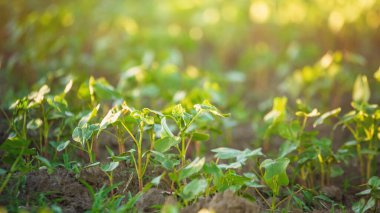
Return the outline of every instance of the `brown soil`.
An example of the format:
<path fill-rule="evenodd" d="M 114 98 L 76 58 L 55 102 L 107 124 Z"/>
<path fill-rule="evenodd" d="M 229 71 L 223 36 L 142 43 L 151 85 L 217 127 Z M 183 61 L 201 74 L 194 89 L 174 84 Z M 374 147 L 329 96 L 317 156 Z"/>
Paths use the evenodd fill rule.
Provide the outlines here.
<path fill-rule="evenodd" d="M 154 207 L 157 206 L 159 206 L 164 204 L 165 203 L 165 199 L 164 192 L 158 189 L 154 188 L 152 188 L 142 195 L 142 196 L 136 204 L 136 208 L 138 209 L 138 212 L 148 213 L 149 212 L 156 212 L 157 210 L 158 209 Z"/>
<path fill-rule="evenodd" d="M 37 198 L 39 194 L 44 193 L 46 198 L 50 201 L 54 201 L 58 203 L 61 207 L 64 212 L 83 212 L 91 208 L 91 198 L 89 193 L 85 187 L 75 178 L 74 174 L 69 172 L 64 169 L 59 168 L 52 174 L 48 174 L 46 170 L 42 170 L 34 171 L 28 174 L 26 180 L 26 195 L 27 203 Z"/>
<path fill-rule="evenodd" d="M 138 193 L 138 186 L 137 177 L 134 172 L 124 164 L 120 163 L 120 164 L 113 172 L 113 183 L 116 184 L 120 183 L 117 189 L 117 193 L 121 194 L 125 194 L 129 191 L 133 194 Z M 80 174 L 80 178 L 85 181 L 95 189 L 99 189 L 105 185 L 110 185 L 108 176 L 101 170 L 99 166 L 96 166 L 82 169 Z"/>
<path fill-rule="evenodd" d="M 211 210 L 217 213 L 221 212 L 226 213 L 259 213 L 262 209 L 259 204 L 249 201 L 243 198 L 236 195 L 231 191 L 226 191 L 222 193 L 218 193 L 212 198 L 205 198 L 201 199 L 196 203 L 185 208 L 180 212 L 185 213 L 194 213 L 199 211 L 203 209 Z"/>
<path fill-rule="evenodd" d="M 322 187 L 320 191 L 328 197 L 333 200 L 339 202 L 341 202 L 343 198 L 343 195 L 341 189 L 334 185 L 330 185 L 332 186 L 326 186 Z"/>

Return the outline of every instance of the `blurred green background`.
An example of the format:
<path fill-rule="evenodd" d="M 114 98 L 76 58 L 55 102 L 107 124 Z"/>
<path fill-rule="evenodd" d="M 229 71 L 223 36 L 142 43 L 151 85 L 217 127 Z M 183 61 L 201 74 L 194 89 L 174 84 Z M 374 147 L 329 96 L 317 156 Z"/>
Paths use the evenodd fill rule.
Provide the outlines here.
<path fill-rule="evenodd" d="M 295 0 L 291 1 L 269 0 L 265 1 L 247 0 L 224 1 L 218 0 L 150 0 L 128 1 L 84 0 L 72 1 L 58 0 L 54 1 L 40 0 L 0 0 L 0 59 L 1 69 L 0 84 L 1 106 L 8 106 L 17 97 L 28 94 L 31 89 L 48 82 L 54 91 L 55 85 L 64 85 L 69 77 L 83 82 L 91 76 L 104 77 L 122 93 L 128 93 L 129 86 L 123 87 L 124 81 L 133 67 L 143 67 L 150 71 L 144 77 L 152 79 L 151 83 L 144 81 L 139 86 L 152 98 L 165 95 L 171 97 L 184 89 L 185 83 L 179 80 L 182 75 L 194 80 L 186 83 L 186 88 L 197 87 L 201 90 L 212 90 L 218 92 L 210 96 L 213 102 L 232 111 L 235 116 L 242 120 L 252 117 L 252 111 L 264 111 L 268 109 L 274 96 L 286 95 L 293 100 L 300 98 L 313 107 L 328 109 L 350 102 L 353 82 L 358 74 L 368 75 L 370 82 L 374 82 L 373 74 L 380 66 L 380 0 Z M 373 92 L 371 102 L 379 102 L 380 95 Z M 371 91 L 379 90 L 379 84 L 371 84 Z"/>

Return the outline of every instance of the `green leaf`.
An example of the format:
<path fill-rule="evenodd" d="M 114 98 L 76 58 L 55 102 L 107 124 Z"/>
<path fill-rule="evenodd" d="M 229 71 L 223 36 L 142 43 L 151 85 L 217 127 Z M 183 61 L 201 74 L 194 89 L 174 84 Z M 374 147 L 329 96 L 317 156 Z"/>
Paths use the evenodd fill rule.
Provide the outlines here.
<path fill-rule="evenodd" d="M 52 166 L 50 162 L 45 158 L 41 156 L 37 155 L 36 157 L 35 155 L 35 158 L 42 162 L 44 164 L 49 168 L 53 167 Z"/>
<path fill-rule="evenodd" d="M 45 95 L 49 93 L 50 92 L 50 88 L 46 85 L 43 85 L 39 90 L 38 92 L 33 92 L 28 95 L 28 99 L 32 101 L 32 102 L 29 103 L 28 108 L 30 108 L 36 105 L 41 104 L 44 99 Z"/>
<path fill-rule="evenodd" d="M 145 115 L 146 113 L 146 115 L 150 113 L 155 115 L 159 115 L 158 116 L 162 117 L 165 115 L 163 114 L 159 111 L 150 109 L 148 108 L 144 108 L 143 111 Z"/>
<path fill-rule="evenodd" d="M 195 110 L 198 112 L 208 112 L 214 115 L 221 117 L 229 117 L 229 114 L 224 114 L 219 111 L 215 106 L 211 105 L 208 101 L 204 101 L 202 104 L 198 104 L 194 105 Z"/>
<path fill-rule="evenodd" d="M 87 140 L 88 141 L 90 139 L 94 132 L 98 130 L 98 125 L 94 124 L 89 125 L 85 124 L 81 127 L 76 127 L 73 132 L 72 135 L 73 140 L 77 142 L 81 143 L 82 146 L 84 146 Z"/>
<path fill-rule="evenodd" d="M 87 168 L 94 167 L 100 164 L 100 162 L 97 162 L 90 164 L 83 167 L 84 169 Z"/>
<path fill-rule="evenodd" d="M 90 93 L 92 89 L 93 91 L 97 97 L 101 100 L 109 100 L 113 98 L 121 98 L 122 96 L 115 90 L 113 86 L 111 86 L 104 78 L 100 78 L 95 80 L 90 81 Z"/>
<path fill-rule="evenodd" d="M 204 179 L 195 179 L 193 180 L 185 186 L 181 194 L 181 197 L 185 200 L 191 200 L 197 197 L 197 196 L 205 191 L 208 185 L 206 180 Z"/>
<path fill-rule="evenodd" d="M 362 195 L 366 195 L 370 194 L 372 190 L 371 189 L 367 189 L 365 190 L 360 192 L 355 195 L 361 196 Z"/>
<path fill-rule="evenodd" d="M 280 122 L 283 121 L 286 115 L 286 110 L 287 98 L 285 97 L 275 97 L 273 101 L 273 107 L 271 111 L 265 115 L 264 120 L 264 121 L 272 123 L 276 122 Z"/>
<path fill-rule="evenodd" d="M 294 151 L 298 148 L 299 144 L 299 141 L 294 142 L 290 141 L 284 141 L 286 142 L 282 143 L 280 147 L 279 158 L 285 157 L 285 156 Z"/>
<path fill-rule="evenodd" d="M 360 199 L 359 201 L 354 203 L 352 207 L 352 210 L 356 213 L 361 213 L 365 212 L 363 210 L 365 205 L 365 201 L 364 199 Z"/>
<path fill-rule="evenodd" d="M 92 111 L 82 118 L 81 119 L 79 122 L 78 127 L 81 127 L 88 123 L 90 120 L 96 116 L 100 107 L 100 104 L 98 104 Z"/>
<path fill-rule="evenodd" d="M 205 157 L 201 158 L 198 157 L 187 166 L 181 170 L 180 171 L 178 179 L 180 181 L 194 174 L 195 174 L 201 170 L 205 162 Z"/>
<path fill-rule="evenodd" d="M 250 157 L 257 156 L 262 156 L 261 148 L 256 149 L 254 150 L 246 149 L 242 151 L 230 148 L 221 147 L 216 149 L 211 150 L 212 152 L 216 152 L 215 157 L 221 159 L 230 159 L 235 158 L 237 162 L 233 162 L 228 164 L 219 164 L 218 167 L 222 169 L 235 169 L 239 168 L 243 165 L 244 165 L 246 160 Z"/>
<path fill-rule="evenodd" d="M 110 163 L 103 165 L 100 167 L 102 171 L 107 172 L 111 172 L 119 166 L 119 162 L 110 162 Z"/>
<path fill-rule="evenodd" d="M 305 112 L 301 111 L 296 112 L 296 116 L 305 117 L 310 117 L 308 118 L 315 117 L 316 117 L 320 115 L 320 111 L 319 113 L 317 109 L 313 109 L 312 111 L 308 113 L 309 112 Z"/>
<path fill-rule="evenodd" d="M 163 153 L 167 151 L 172 147 L 176 145 L 180 142 L 180 140 L 175 138 L 176 137 L 166 137 L 159 139 L 155 141 L 154 145 L 154 149 L 159 152 Z"/>
<path fill-rule="evenodd" d="M 6 174 L 8 172 L 4 169 L 0 168 L 0 176 L 2 176 Z"/>
<path fill-rule="evenodd" d="M 31 130 L 35 130 L 42 126 L 43 122 L 41 119 L 37 118 L 37 119 L 30 120 L 27 125 L 27 129 Z"/>
<path fill-rule="evenodd" d="M 205 141 L 209 140 L 210 137 L 209 134 L 207 134 L 199 132 L 194 132 L 192 135 L 192 139 L 195 141 Z"/>
<path fill-rule="evenodd" d="M 353 204 L 352 209 L 355 213 L 364 213 L 368 210 L 375 206 L 376 202 L 376 201 L 372 196 L 366 203 L 364 199 L 359 199 L 361 200 Z"/>
<path fill-rule="evenodd" d="M 223 147 L 221 147 L 219 148 L 213 149 L 210 151 L 215 152 L 216 152 L 215 157 L 221 159 L 228 159 L 235 158 L 239 161 L 243 161 L 242 160 L 252 156 L 262 156 L 261 148 L 256 149 L 254 150 L 246 149 L 242 151 L 235 149 Z"/>
<path fill-rule="evenodd" d="M 336 108 L 336 109 L 329 111 L 323 114 L 313 123 L 313 127 L 315 127 L 322 124 L 326 119 L 332 116 L 335 116 L 340 113 L 341 109 L 342 108 Z"/>
<path fill-rule="evenodd" d="M 299 137 L 298 136 L 299 131 L 300 133 L 301 127 L 298 121 L 294 121 L 290 124 L 286 123 L 278 123 L 276 126 L 275 130 L 277 130 L 279 135 L 283 138 L 289 140 L 295 140 Z"/>
<path fill-rule="evenodd" d="M 203 168 L 203 171 L 207 174 L 211 175 L 216 178 L 218 178 L 222 176 L 223 174 L 222 170 L 213 162 L 209 162 L 211 163 L 206 163 Z"/>
<path fill-rule="evenodd" d="M 77 92 L 77 96 L 82 99 L 86 99 L 90 97 L 91 93 L 90 95 L 89 85 L 88 82 L 83 82 L 80 86 Z"/>
<path fill-rule="evenodd" d="M 221 148 L 212 149 L 211 151 L 216 153 L 215 156 L 216 158 L 223 159 L 227 159 L 236 158 L 239 154 L 240 156 L 241 152 L 240 150 L 224 147 L 219 147 Z"/>
<path fill-rule="evenodd" d="M 112 107 L 114 108 L 110 109 L 106 115 L 102 120 L 99 127 L 100 130 L 104 130 L 105 129 L 110 125 L 116 122 L 120 116 L 122 112 L 122 111 L 117 109 L 117 107 Z"/>
<path fill-rule="evenodd" d="M 243 163 L 248 157 L 259 156 L 263 156 L 263 153 L 261 152 L 262 148 L 260 148 L 253 150 L 247 149 L 243 150 L 240 155 L 239 155 L 236 157 L 237 161 Z"/>
<path fill-rule="evenodd" d="M 60 152 L 66 148 L 70 143 L 70 140 L 66 140 L 68 141 L 59 144 L 56 149 L 59 153 Z"/>
<path fill-rule="evenodd" d="M 181 118 L 183 117 L 185 112 L 186 112 L 184 108 L 183 108 L 181 104 L 177 104 L 179 105 L 174 106 L 172 110 L 172 112 L 171 112 L 174 117 Z"/>
<path fill-rule="evenodd" d="M 285 158 L 275 159 L 277 160 L 268 159 L 266 160 L 261 163 L 260 168 L 265 168 L 264 180 L 265 182 L 271 189 L 275 195 L 278 195 L 280 186 L 285 186 L 289 184 L 289 180 L 286 173 L 286 169 L 290 161 L 289 159 Z"/>
<path fill-rule="evenodd" d="M 152 179 L 151 183 L 157 186 L 159 185 L 161 178 L 166 174 L 164 173 Z"/>
<path fill-rule="evenodd" d="M 257 176 L 256 174 L 252 173 L 243 173 L 244 177 L 251 179 L 250 180 L 245 182 L 245 185 L 249 187 L 256 188 L 261 188 L 266 186 L 260 184 L 260 180 Z"/>
<path fill-rule="evenodd" d="M 27 149 L 29 145 L 30 142 L 27 140 L 21 138 L 12 133 L 11 133 L 5 141 L 0 146 L 0 150 L 1 150 L 5 151 L 5 155 L 6 154 L 18 155 L 20 151 L 24 149 L 24 154 L 32 154 L 32 151 L 28 149 Z"/>
<path fill-rule="evenodd" d="M 380 82 L 380 66 L 378 69 L 374 74 L 374 78 L 379 82 Z"/>
<path fill-rule="evenodd" d="M 117 161 L 126 161 L 130 160 L 130 157 L 128 153 L 123 153 L 119 155 L 114 155 L 109 157 L 111 160 L 116 162 Z"/>
<path fill-rule="evenodd" d="M 66 85 L 64 90 L 64 94 L 67 94 L 71 89 L 73 84 L 73 80 L 71 78 L 68 83 Z"/>
<path fill-rule="evenodd" d="M 330 169 L 330 176 L 332 177 L 336 177 L 340 176 L 344 174 L 344 170 L 339 166 L 332 166 Z"/>
<path fill-rule="evenodd" d="M 158 161 L 164 168 L 168 170 L 172 170 L 174 167 L 180 163 L 180 161 L 176 159 L 174 159 L 172 158 L 176 155 L 170 154 L 165 154 L 152 150 L 151 152 L 154 157 L 154 160 Z"/>
<path fill-rule="evenodd" d="M 376 176 L 371 177 L 368 181 L 368 185 L 374 188 L 376 188 L 380 187 L 380 178 Z"/>
<path fill-rule="evenodd" d="M 376 200 L 372 197 L 370 198 L 369 199 L 363 209 L 362 212 L 365 212 L 375 206 L 376 202 Z"/>
<path fill-rule="evenodd" d="M 244 165 L 240 162 L 231 162 L 233 163 L 225 164 L 220 164 L 219 163 L 218 168 L 223 169 L 237 169 L 242 167 Z"/>
<path fill-rule="evenodd" d="M 225 174 L 220 178 L 218 178 L 214 180 L 215 186 L 218 191 L 224 191 L 228 189 L 233 190 L 231 191 L 236 191 L 240 189 L 244 186 L 245 186 L 247 182 L 251 181 L 251 179 L 240 175 L 238 174 L 236 174 L 235 170 L 227 170 Z"/>
<path fill-rule="evenodd" d="M 359 75 L 356 79 L 353 90 L 353 96 L 352 94 L 353 101 L 363 103 L 368 103 L 368 101 L 370 97 L 370 90 L 367 78 L 365 75 Z"/>
<path fill-rule="evenodd" d="M 166 119 L 164 116 L 161 120 L 162 131 L 160 132 L 162 132 L 161 135 L 163 137 L 174 137 L 174 135 L 171 131 L 167 124 Z"/>

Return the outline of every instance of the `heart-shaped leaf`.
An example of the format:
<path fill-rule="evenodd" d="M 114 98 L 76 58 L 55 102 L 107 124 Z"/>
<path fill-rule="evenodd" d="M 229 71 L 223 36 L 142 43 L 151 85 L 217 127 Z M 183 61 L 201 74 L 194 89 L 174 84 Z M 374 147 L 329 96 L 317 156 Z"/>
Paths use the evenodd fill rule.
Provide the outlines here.
<path fill-rule="evenodd" d="M 81 127 L 76 127 L 73 132 L 72 135 L 73 140 L 77 142 L 81 143 L 82 146 L 84 146 L 87 140 L 88 141 L 90 139 L 94 132 L 98 130 L 98 125 L 94 124 L 88 125 L 86 124 Z"/>
<path fill-rule="evenodd" d="M 181 194 L 181 197 L 185 200 L 191 200 L 195 198 L 200 194 L 204 192 L 208 185 L 206 180 L 204 179 L 195 179 L 193 180 L 185 186 Z"/>
<path fill-rule="evenodd" d="M 275 195 L 278 195 L 280 186 L 285 186 L 289 184 L 289 180 L 286 173 L 286 169 L 290 161 L 289 159 L 285 158 L 281 158 L 279 159 L 274 160 L 270 159 L 267 159 L 261 163 L 260 168 L 265 168 L 264 180 L 265 182 L 271 189 Z"/>
<path fill-rule="evenodd" d="M 335 109 L 322 114 L 313 124 L 313 127 L 315 127 L 321 124 L 328 118 L 332 116 L 335 116 L 340 113 L 341 109 L 342 108 L 337 108 Z"/>
<path fill-rule="evenodd" d="M 66 148 L 70 143 L 70 140 L 66 140 L 68 141 L 59 144 L 56 149 L 59 153 L 60 152 Z"/>
<path fill-rule="evenodd" d="M 158 139 L 154 144 L 154 149 L 159 152 L 163 153 L 167 151 L 172 147 L 176 145 L 180 142 L 180 140 L 174 137 L 163 137 L 165 138 Z"/>
<path fill-rule="evenodd" d="M 205 162 L 205 157 L 201 158 L 198 157 L 187 166 L 181 170 L 180 169 L 179 180 L 180 181 L 194 174 L 195 174 L 201 170 Z"/>
<path fill-rule="evenodd" d="M 100 167 L 102 171 L 107 172 L 111 172 L 119 166 L 119 162 L 110 162 L 110 163 L 103 165 Z"/>

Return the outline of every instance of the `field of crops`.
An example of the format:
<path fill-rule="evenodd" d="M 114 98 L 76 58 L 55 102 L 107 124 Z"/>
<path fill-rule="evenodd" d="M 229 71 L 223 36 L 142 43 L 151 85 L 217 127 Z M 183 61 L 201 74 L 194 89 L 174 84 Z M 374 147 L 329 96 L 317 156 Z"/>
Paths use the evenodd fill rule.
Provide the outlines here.
<path fill-rule="evenodd" d="M 376 0 L 295 0 L 291 1 L 269 0 L 238 0 L 232 1 L 210 0 L 150 0 L 130 1 L 84 0 L 72 1 L 22 0 L 0 1 L 0 212 L 152 212 L 175 213 L 338 212 L 380 212 L 380 2 Z"/>

